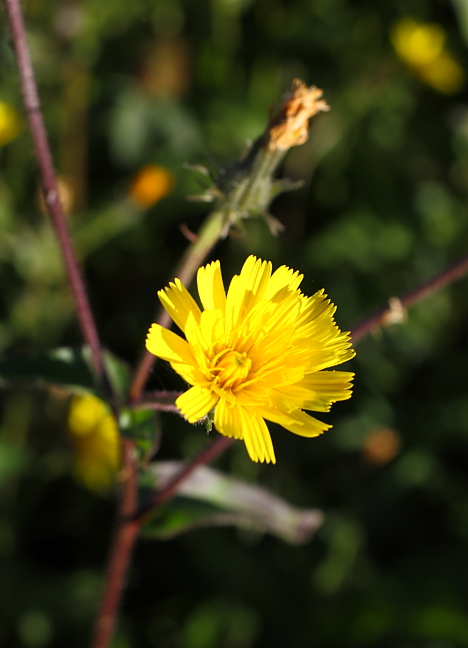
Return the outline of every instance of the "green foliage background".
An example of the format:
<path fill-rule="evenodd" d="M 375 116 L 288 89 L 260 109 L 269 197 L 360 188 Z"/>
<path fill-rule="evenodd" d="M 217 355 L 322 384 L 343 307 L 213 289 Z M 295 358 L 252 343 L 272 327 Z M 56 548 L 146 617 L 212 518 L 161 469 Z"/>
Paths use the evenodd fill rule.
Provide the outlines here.
<path fill-rule="evenodd" d="M 184 162 L 219 164 L 239 156 L 246 142 L 263 131 L 269 109 L 296 76 L 323 89 L 333 111 L 314 120 L 309 143 L 290 152 L 280 173 L 306 182 L 304 189 L 278 198 L 271 210 L 286 226 L 285 234 L 274 240 L 260 220 L 247 222 L 247 238 L 227 238 L 214 251 L 228 280 L 250 253 L 303 271 L 306 295 L 323 287 L 338 306 L 337 320 L 342 329 L 350 329 L 375 308 L 424 281 L 466 253 L 468 242 L 468 107 L 466 89 L 453 96 L 439 94 L 411 75 L 393 51 L 388 29 L 406 15 L 444 26 L 450 49 L 466 69 L 468 25 L 461 0 L 389 0 L 383 4 L 367 0 L 113 0 L 27 0 L 25 13 L 44 112 L 58 171 L 72 179 L 78 194 L 70 217 L 103 345 L 135 367 L 155 308 L 157 290 L 166 283 L 187 242 L 179 230 L 182 222 L 195 232 L 208 212 L 206 206 L 187 202 L 185 195 L 201 191 Z M 227 472 L 264 485 L 298 506 L 323 508 L 325 523 L 311 543 L 296 548 L 269 537 L 227 529 L 203 529 L 170 542 L 139 541 L 130 574 L 114 648 L 326 648 L 343 647 L 448 648 L 468 645 L 468 312 L 466 279 L 413 307 L 406 323 L 365 340 L 357 346 L 355 392 L 351 401 L 337 404 L 327 419 L 335 427 L 318 440 L 302 439 L 273 428 L 277 466 L 253 465 L 239 442 L 216 463 Z M 0 423 L 0 643 L 9 648 L 82 647 L 87 645 L 113 525 L 114 500 L 89 493 L 69 476 L 72 456 L 64 431 L 65 406 L 56 393 L 4 385 Z M 0 349 L 5 358 L 82 344 L 55 240 L 37 202 L 36 170 L 27 129 L 0 152 Z M 148 162 L 164 165 L 176 176 L 176 191 L 146 212 L 128 206 L 128 185 L 133 174 Z M 161 458 L 189 457 L 206 444 L 204 431 L 164 414 Z M 18 82 L 3 16 L 0 49 L 0 99 L 21 108 Z M 398 454 L 383 465 L 369 463 L 363 450 L 370 432 L 390 427 L 402 441 Z M 149 380 L 152 388 L 182 388 L 178 378 L 160 364 Z"/>

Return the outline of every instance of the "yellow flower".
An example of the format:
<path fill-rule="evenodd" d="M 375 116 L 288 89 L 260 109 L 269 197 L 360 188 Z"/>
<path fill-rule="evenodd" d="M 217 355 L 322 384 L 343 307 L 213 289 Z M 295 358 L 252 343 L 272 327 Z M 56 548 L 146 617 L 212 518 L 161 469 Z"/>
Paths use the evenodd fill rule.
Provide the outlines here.
<path fill-rule="evenodd" d="M 129 196 L 138 207 L 143 208 L 149 208 L 171 192 L 174 186 L 174 177 L 166 168 L 156 165 L 147 165 L 139 170 L 132 182 L 129 189 Z"/>
<path fill-rule="evenodd" d="M 446 33 L 442 27 L 436 24 L 417 23 L 413 18 L 404 18 L 395 24 L 391 32 L 391 39 L 394 47 L 399 57 L 413 72 L 420 79 L 440 92 L 448 94 L 454 93 L 460 90 L 464 83 L 465 76 L 463 68 L 459 64 L 445 48 Z"/>
<path fill-rule="evenodd" d="M 103 493 L 112 483 L 119 464 L 119 435 L 116 421 L 104 402 L 93 395 L 88 394 L 83 396 L 74 396 L 71 401 L 68 416 L 68 426 L 71 440 L 75 450 L 74 473 L 89 489 Z"/>
<path fill-rule="evenodd" d="M 14 108 L 8 104 L 0 100 L 0 146 L 3 146 L 15 139 L 20 132 L 22 126 L 20 118 L 18 114 Z"/>
<path fill-rule="evenodd" d="M 218 260 L 198 270 L 198 290 L 203 308 L 202 312 L 179 279 L 158 293 L 162 304 L 186 336 L 186 340 L 157 324 L 152 324 L 145 344 L 149 352 L 167 361 L 192 387 L 177 399 L 176 404 L 185 418 L 192 423 L 202 419 L 214 408 L 214 423 L 217 430 L 225 436 L 244 440 L 250 459 L 276 463 L 273 446 L 265 419 L 278 424 L 299 436 L 314 437 L 331 427 L 306 414 L 303 410 L 328 412 L 333 402 L 350 398 L 353 373 L 323 370 L 346 361 L 355 355 L 350 343 L 349 334 L 340 331 L 333 319 L 335 309 L 322 290 L 307 298 L 298 289 L 303 276 L 282 265 L 272 274 L 271 263 L 249 256 L 240 274 L 234 277 L 226 296 Z"/>

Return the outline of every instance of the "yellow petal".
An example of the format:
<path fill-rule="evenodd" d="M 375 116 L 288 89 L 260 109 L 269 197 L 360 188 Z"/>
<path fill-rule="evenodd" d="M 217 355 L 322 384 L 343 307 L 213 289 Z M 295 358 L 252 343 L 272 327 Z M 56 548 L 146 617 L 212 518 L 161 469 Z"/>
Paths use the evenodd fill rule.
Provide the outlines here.
<path fill-rule="evenodd" d="M 230 438 L 243 439 L 242 421 L 239 407 L 229 407 L 224 400 L 220 399 L 216 407 L 215 412 L 214 425 L 219 433 Z"/>
<path fill-rule="evenodd" d="M 277 303 L 290 293 L 296 291 L 303 279 L 303 275 L 285 266 L 281 266 L 270 277 L 264 298 Z"/>
<path fill-rule="evenodd" d="M 175 403 L 183 415 L 190 423 L 194 423 L 198 421 L 211 411 L 216 404 L 218 397 L 209 390 L 197 385 L 191 388 L 186 392 L 177 398 Z"/>
<path fill-rule="evenodd" d="M 228 291 L 226 305 L 226 317 L 229 323 L 230 328 L 234 328 L 246 315 L 264 296 L 271 273 L 271 263 L 260 260 L 253 256 L 249 256 L 244 265 L 240 274 L 233 277 Z"/>
<path fill-rule="evenodd" d="M 197 276 L 197 283 L 200 299 L 205 310 L 218 309 L 224 312 L 226 301 L 226 295 L 223 282 L 219 260 L 207 265 L 199 268 Z"/>
<path fill-rule="evenodd" d="M 192 365 L 195 364 L 194 359 L 189 344 L 179 336 L 167 329 L 155 323 L 150 328 L 146 341 L 146 347 L 148 351 L 154 355 L 170 362 L 188 364 Z"/>
<path fill-rule="evenodd" d="M 230 406 L 221 398 L 215 410 L 215 419 L 214 423 L 217 430 L 222 434 L 231 438 L 242 439 L 244 440 L 249 457 L 256 462 L 276 463 L 276 460 L 270 434 L 264 419 L 253 411 L 246 409 L 239 405 Z"/>
<path fill-rule="evenodd" d="M 257 414 L 244 409 L 244 418 L 246 419 L 244 436 L 244 440 L 250 456 L 254 461 L 257 461 L 276 464 L 276 460 L 269 430 L 263 418 Z M 252 446 L 256 448 L 257 460 L 253 458 L 253 454 L 251 450 Z"/>
<path fill-rule="evenodd" d="M 289 431 L 297 435 L 309 438 L 318 436 L 326 430 L 331 428 L 332 426 L 324 423 L 310 416 L 299 409 L 291 411 L 287 411 L 287 407 L 284 402 L 281 407 L 263 407 L 259 408 L 259 413 L 267 420 L 271 421 L 280 425 Z"/>
<path fill-rule="evenodd" d="M 183 379 L 184 381 L 190 385 L 195 385 L 197 384 L 201 386 L 208 387 L 209 383 L 205 377 L 203 373 L 198 366 L 194 365 L 181 363 L 171 362 L 171 366 L 175 372 L 179 374 Z"/>
<path fill-rule="evenodd" d="M 208 348 L 212 348 L 215 343 L 222 337 L 224 336 L 225 330 L 225 319 L 222 310 L 218 309 L 205 311 L 201 315 L 199 330 L 201 338 Z"/>
<path fill-rule="evenodd" d="M 312 374 L 308 374 L 296 384 L 282 387 L 278 391 L 300 409 L 328 412 L 332 403 L 350 398 L 352 394 L 351 389 L 351 382 L 354 374 L 350 372 L 334 371 L 322 371 Z"/>
<path fill-rule="evenodd" d="M 175 279 L 173 284 L 172 281 L 167 288 L 158 292 L 159 298 L 163 306 L 180 329 L 185 332 L 187 318 L 190 312 L 198 322 L 201 314 L 198 306 L 188 291 L 179 279 Z"/>

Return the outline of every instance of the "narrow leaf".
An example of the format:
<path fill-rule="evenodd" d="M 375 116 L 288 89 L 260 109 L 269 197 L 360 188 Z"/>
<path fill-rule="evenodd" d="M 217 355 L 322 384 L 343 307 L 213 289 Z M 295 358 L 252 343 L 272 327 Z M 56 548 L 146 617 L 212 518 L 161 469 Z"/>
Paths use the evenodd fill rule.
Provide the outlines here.
<path fill-rule="evenodd" d="M 300 544 L 308 541 L 323 521 L 322 512 L 316 509 L 302 509 L 295 507 L 261 487 L 247 483 L 235 478 L 229 477 L 218 471 L 202 466 L 195 470 L 179 487 L 178 495 L 187 499 L 207 503 L 227 513 L 221 514 L 214 512 L 204 518 L 199 516 L 196 520 L 192 518 L 186 520 L 185 526 L 179 521 L 179 532 L 199 526 L 208 526 L 212 523 L 217 524 L 232 524 L 244 526 L 273 534 L 289 543 Z M 169 461 L 152 463 L 150 469 L 158 489 L 162 489 L 184 466 L 183 462 Z M 148 531 L 155 537 L 155 520 Z M 161 528 L 160 535 L 168 534 L 169 530 Z"/>

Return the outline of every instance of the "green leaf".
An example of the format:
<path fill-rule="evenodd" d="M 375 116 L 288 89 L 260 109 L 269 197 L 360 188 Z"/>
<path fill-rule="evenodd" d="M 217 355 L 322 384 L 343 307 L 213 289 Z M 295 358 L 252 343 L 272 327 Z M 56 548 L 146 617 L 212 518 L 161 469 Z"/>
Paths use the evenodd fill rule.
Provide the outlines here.
<path fill-rule="evenodd" d="M 26 458 L 23 450 L 4 442 L 0 442 L 0 486 L 11 477 L 16 475 L 21 472 L 26 462 Z"/>
<path fill-rule="evenodd" d="M 122 410 L 119 422 L 119 426 L 121 431 L 124 436 L 135 441 L 143 456 L 148 456 L 151 452 L 154 445 L 159 439 L 159 431 L 157 423 L 157 412 L 152 409 L 137 409 L 127 408 Z M 146 478 L 142 481 L 146 482 Z"/>
<path fill-rule="evenodd" d="M 93 391 L 95 384 L 94 378 L 82 348 L 59 348 L 48 353 L 23 356 L 17 355 L 0 360 L 0 384 L 7 385 L 11 384 L 42 387 L 51 385 L 72 388 L 83 388 L 88 391 Z"/>
<path fill-rule="evenodd" d="M 103 397 L 92 370 L 89 347 L 84 346 L 78 348 L 62 347 L 43 354 L 25 355 L 13 355 L 0 360 L 0 386 L 19 385 L 38 387 L 56 386 L 72 392 L 86 391 L 94 393 L 98 396 Z M 126 364 L 108 351 L 103 350 L 103 359 L 110 381 L 116 392 L 121 398 L 125 397 L 130 380 L 130 372 Z"/>
<path fill-rule="evenodd" d="M 152 520 L 144 530 L 145 537 L 160 539 L 167 539 L 202 526 L 225 525 L 234 525 L 262 532 L 268 532 L 291 544 L 300 544 L 308 541 L 323 521 L 322 512 L 316 509 L 302 509 L 295 507 L 261 487 L 227 476 L 220 472 L 202 465 L 192 473 L 183 481 L 178 490 L 178 497 L 160 511 L 158 517 Z M 184 466 L 184 462 L 168 461 L 152 463 L 148 472 L 152 475 L 155 488 L 162 489 Z"/>

